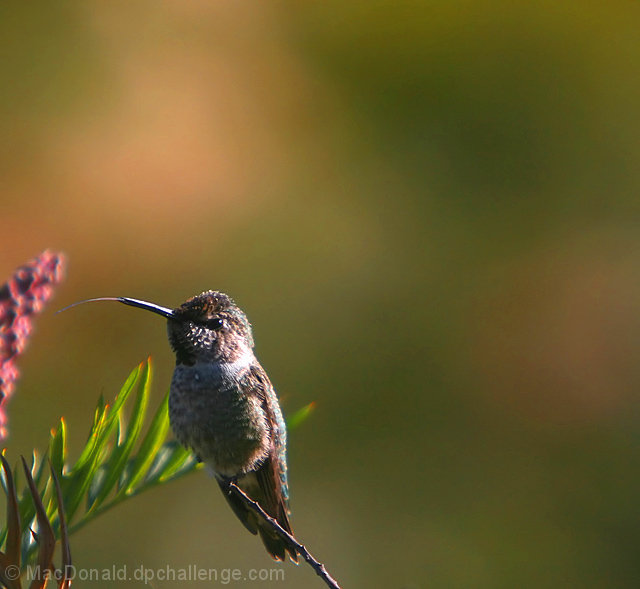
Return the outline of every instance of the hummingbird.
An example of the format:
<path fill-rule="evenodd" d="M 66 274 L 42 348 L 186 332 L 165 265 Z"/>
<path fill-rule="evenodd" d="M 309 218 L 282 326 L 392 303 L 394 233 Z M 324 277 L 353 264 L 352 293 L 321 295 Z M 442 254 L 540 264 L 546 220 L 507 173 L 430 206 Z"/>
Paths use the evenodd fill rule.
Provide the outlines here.
<path fill-rule="evenodd" d="M 294 562 L 298 562 L 297 553 L 272 531 L 266 522 L 242 503 L 227 487 L 233 481 L 291 535 L 286 454 L 286 427 L 275 390 L 268 376 L 254 354 L 254 341 L 251 326 L 245 314 L 228 295 L 211 289 L 191 298 L 175 309 L 128 297 L 102 297 L 79 302 L 71 306 L 94 301 L 115 301 L 155 313 L 167 319 L 168 339 L 177 359 L 169 392 L 169 415 L 171 428 L 178 441 L 193 452 L 199 461 L 204 462 L 215 478 L 234 513 L 252 534 L 259 534 L 269 554 L 276 560 L 285 560 L 286 552 Z"/>

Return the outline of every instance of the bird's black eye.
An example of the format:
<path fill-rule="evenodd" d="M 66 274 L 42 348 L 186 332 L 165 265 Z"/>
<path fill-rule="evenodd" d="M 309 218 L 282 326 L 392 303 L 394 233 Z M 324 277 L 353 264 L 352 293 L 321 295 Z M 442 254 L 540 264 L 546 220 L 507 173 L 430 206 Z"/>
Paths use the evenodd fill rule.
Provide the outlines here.
<path fill-rule="evenodd" d="M 219 329 L 223 327 L 223 320 L 218 317 L 214 317 L 208 320 L 207 320 L 205 325 L 209 328 L 215 330 Z"/>

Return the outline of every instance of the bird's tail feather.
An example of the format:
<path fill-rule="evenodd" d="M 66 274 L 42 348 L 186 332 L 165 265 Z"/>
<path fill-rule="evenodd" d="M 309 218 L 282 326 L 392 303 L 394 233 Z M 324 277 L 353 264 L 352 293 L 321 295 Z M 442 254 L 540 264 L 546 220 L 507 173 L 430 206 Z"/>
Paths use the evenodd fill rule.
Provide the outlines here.
<path fill-rule="evenodd" d="M 257 514 L 247 507 L 235 493 L 231 492 L 224 481 L 218 481 L 219 485 L 231 508 L 248 531 L 255 535 L 259 534 L 266 549 L 275 560 L 284 561 L 288 552 L 291 560 L 296 563 L 298 562 L 297 552 L 276 534 L 268 523 L 264 522 Z M 293 536 L 286 509 L 282 504 L 273 509 L 259 491 L 259 487 L 252 485 L 246 491 L 248 496 L 259 504 L 269 515 L 275 519 L 284 530 Z"/>
<path fill-rule="evenodd" d="M 275 533 L 269 524 L 261 520 L 258 515 L 244 504 L 235 493 L 231 492 L 224 481 L 217 481 L 231 508 L 246 529 L 253 534 L 258 534 L 269 554 L 276 560 L 285 560 L 288 552 L 291 560 L 296 563 L 298 562 L 298 553 L 288 546 L 286 542 Z M 284 530 L 293 535 L 285 507 L 280 505 L 276 513 L 271 513 L 272 510 L 268 510 L 263 497 L 259 497 L 246 493 L 277 521 Z"/>

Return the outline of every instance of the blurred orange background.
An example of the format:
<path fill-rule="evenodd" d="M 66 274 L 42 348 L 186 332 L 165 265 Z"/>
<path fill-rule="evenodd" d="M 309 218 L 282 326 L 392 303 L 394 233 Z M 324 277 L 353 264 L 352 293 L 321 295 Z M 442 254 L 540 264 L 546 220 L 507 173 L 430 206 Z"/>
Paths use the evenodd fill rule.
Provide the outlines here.
<path fill-rule="evenodd" d="M 316 400 L 313 416 L 289 436 L 294 530 L 345 587 L 635 587 L 640 576 L 640 371 L 636 357 L 640 342 L 640 115 L 640 5 L 632 2 L 454 2 L 351 3 L 75 2 L 4 3 L 0 8 L 0 133 L 1 277 L 48 247 L 66 252 L 69 270 L 19 363 L 22 377 L 10 406 L 9 458 L 46 446 L 49 429 L 66 416 L 73 455 L 82 446 L 97 397 L 112 398 L 130 370 L 149 354 L 154 358 L 156 401 L 167 391 L 173 363 L 161 319 L 110 303 L 83 307 L 55 316 L 53 310 L 83 298 L 120 294 L 174 306 L 207 288 L 232 295 L 253 322 L 258 355 L 278 389 L 286 414 Z M 273 566 L 259 542 L 238 524 L 213 482 L 202 472 L 133 499 L 72 537 L 73 562 L 80 567 L 127 565 L 249 569 Z M 273 587 L 323 586 L 307 566 L 284 565 L 287 578 Z"/>

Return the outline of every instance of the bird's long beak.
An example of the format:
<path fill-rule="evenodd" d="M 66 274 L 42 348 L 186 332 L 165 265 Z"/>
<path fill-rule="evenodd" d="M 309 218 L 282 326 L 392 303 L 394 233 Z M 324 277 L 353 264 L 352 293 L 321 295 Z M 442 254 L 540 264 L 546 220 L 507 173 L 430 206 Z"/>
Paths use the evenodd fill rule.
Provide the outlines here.
<path fill-rule="evenodd" d="M 81 304 L 99 301 L 116 301 L 131 306 L 150 311 L 170 319 L 175 317 L 174 311 L 169 308 L 145 301 L 126 297 L 100 297 L 80 301 L 72 304 L 58 311 L 58 313 Z"/>

